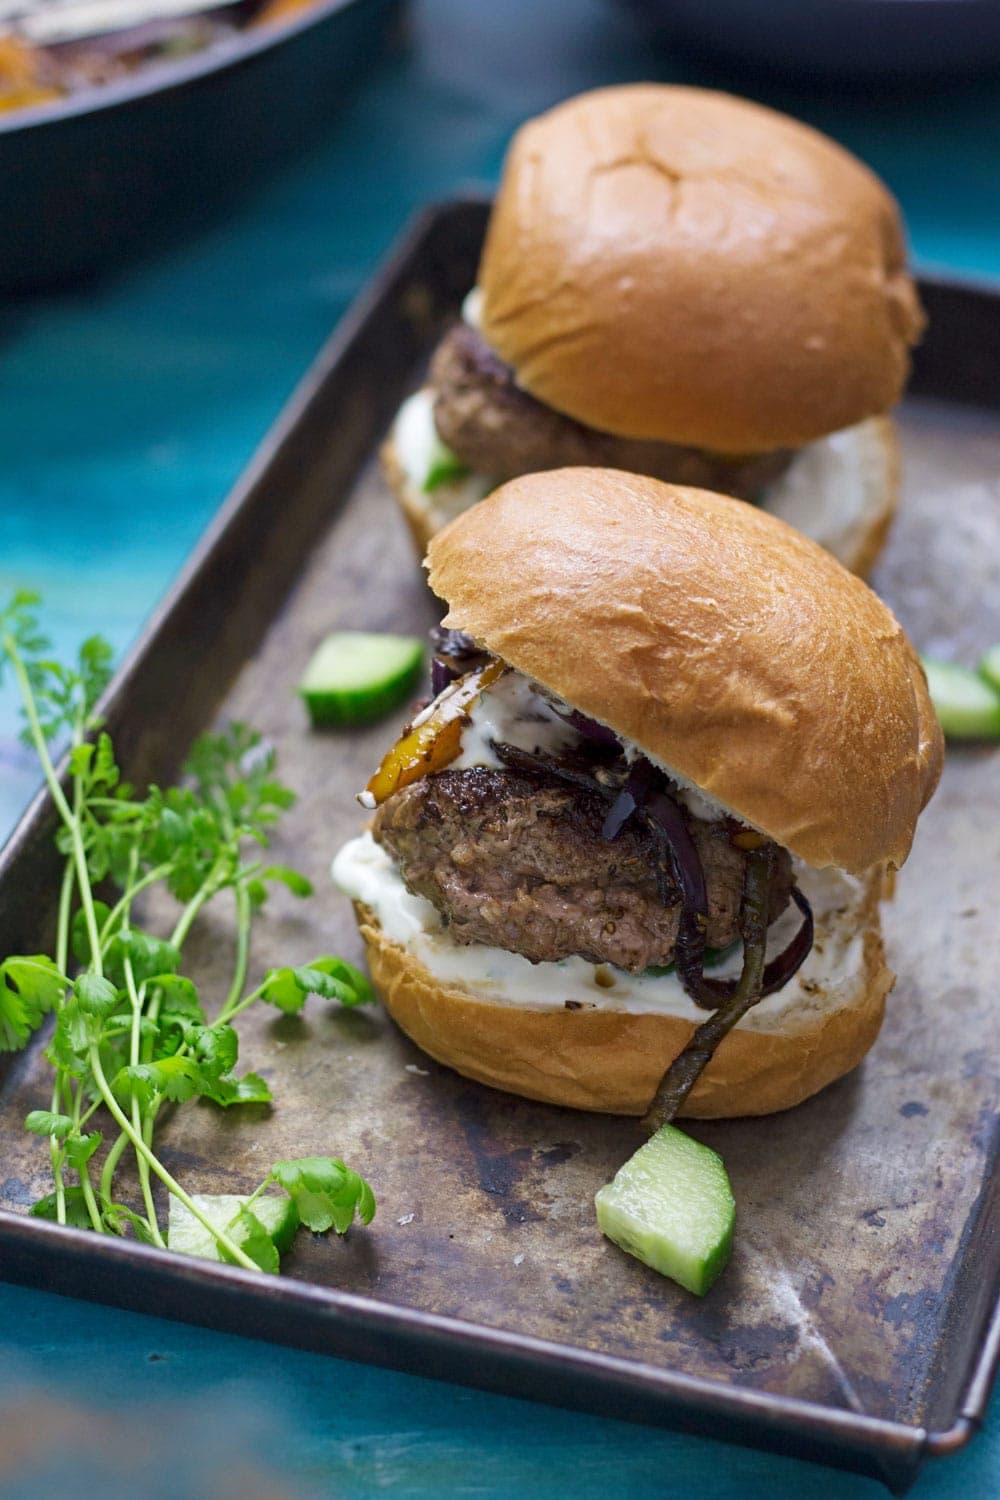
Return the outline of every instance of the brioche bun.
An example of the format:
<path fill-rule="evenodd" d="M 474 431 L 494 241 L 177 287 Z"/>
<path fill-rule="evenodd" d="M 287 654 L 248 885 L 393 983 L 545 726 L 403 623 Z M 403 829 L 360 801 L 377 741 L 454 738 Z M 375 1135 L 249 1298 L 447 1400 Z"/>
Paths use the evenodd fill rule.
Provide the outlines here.
<path fill-rule="evenodd" d="M 760 508 L 771 511 L 820 544 L 853 572 L 865 578 L 877 559 L 898 504 L 900 472 L 898 445 L 894 425 L 889 417 L 875 417 L 807 446 L 796 455 L 789 470 L 763 497 Z M 427 493 L 407 470 L 393 432 L 380 450 L 383 473 L 403 513 L 419 556 L 424 557 L 432 537 L 467 506 L 461 482 L 447 483 Z"/>
<path fill-rule="evenodd" d="M 666 1013 L 609 1009 L 531 1008 L 489 1000 L 453 983 L 442 983 L 410 950 L 387 937 L 369 908 L 354 904 L 374 984 L 394 1021 L 419 1047 L 440 1062 L 481 1083 L 544 1102 L 616 1114 L 644 1115 L 667 1067 L 688 1041 L 697 1023 Z M 857 1066 L 877 1037 L 893 975 L 884 965 L 878 911 L 883 876 L 872 871 L 846 906 L 830 912 L 816 906 L 817 944 L 837 940 L 833 928 L 857 934 L 862 954 L 841 981 L 818 985 L 805 970 L 788 984 L 795 994 L 778 1021 L 768 1021 L 765 1011 L 753 1011 L 724 1039 L 682 1106 L 682 1117 L 709 1118 L 765 1114 L 792 1107 Z"/>
<path fill-rule="evenodd" d="M 505 484 L 432 538 L 428 555 L 430 585 L 450 606 L 444 624 L 467 631 L 488 650 L 625 739 L 811 865 L 860 873 L 878 864 L 901 865 L 909 851 L 917 817 L 937 783 L 943 755 L 942 737 L 916 654 L 889 609 L 827 552 L 777 518 L 742 502 L 613 470 L 578 468 L 525 476 Z"/>
<path fill-rule="evenodd" d="M 511 142 L 480 266 L 482 335 L 534 397 L 584 423 L 621 436 L 688 444 L 737 455 L 799 445 L 888 410 L 903 389 L 911 346 L 924 322 L 914 286 L 906 271 L 903 234 L 895 201 L 874 174 L 840 146 L 802 123 L 745 100 L 697 88 L 639 84 L 601 89 L 569 100 L 523 126 Z"/>

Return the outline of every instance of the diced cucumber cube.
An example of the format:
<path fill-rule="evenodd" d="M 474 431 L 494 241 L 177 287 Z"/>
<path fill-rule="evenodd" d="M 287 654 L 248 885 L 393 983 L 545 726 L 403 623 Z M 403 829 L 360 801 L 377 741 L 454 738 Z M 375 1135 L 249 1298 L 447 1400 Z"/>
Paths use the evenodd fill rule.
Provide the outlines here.
<path fill-rule="evenodd" d="M 669 1124 L 660 1129 L 619 1170 L 612 1182 L 600 1189 L 595 1198 L 598 1224 L 602 1232 L 627 1252 L 697 1295 L 704 1295 L 727 1264 L 731 1252 L 735 1220 L 735 1203 L 725 1167 L 719 1155 Z"/>
<path fill-rule="evenodd" d="M 327 636 L 310 659 L 298 688 L 314 726 L 348 726 L 374 720 L 394 709 L 412 693 L 421 675 L 424 661 L 424 644 L 417 638 L 386 634 L 350 631 L 340 631 Z"/>
<path fill-rule="evenodd" d="M 920 658 L 927 676 L 929 692 L 944 733 L 951 738 L 1000 738 L 1000 693 L 977 672 L 959 665 Z"/>
<path fill-rule="evenodd" d="M 983 654 L 978 665 L 979 674 L 1000 694 L 1000 641 Z"/>

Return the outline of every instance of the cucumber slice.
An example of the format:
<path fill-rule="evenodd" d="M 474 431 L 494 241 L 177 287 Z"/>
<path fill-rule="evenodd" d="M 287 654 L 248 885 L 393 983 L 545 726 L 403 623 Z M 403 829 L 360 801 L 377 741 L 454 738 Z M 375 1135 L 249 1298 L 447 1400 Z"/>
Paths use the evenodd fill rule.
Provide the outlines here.
<path fill-rule="evenodd" d="M 422 485 L 423 492 L 431 492 L 442 484 L 467 477 L 471 470 L 439 438 L 432 447 L 428 469 Z"/>
<path fill-rule="evenodd" d="M 697 1295 L 704 1295 L 727 1264 L 732 1248 L 736 1206 L 724 1164 L 718 1154 L 669 1124 L 662 1128 L 619 1169 L 613 1181 L 599 1190 L 595 1199 L 599 1229 L 624 1250 Z"/>
<path fill-rule="evenodd" d="M 208 1231 L 177 1198 L 171 1196 L 169 1206 L 167 1244 L 171 1250 L 215 1261 L 222 1261 L 217 1242 Z M 288 1249 L 299 1223 L 299 1216 L 294 1202 L 285 1194 L 261 1197 L 252 1205 L 252 1212 L 264 1226 L 280 1253 Z M 195 1195 L 193 1200 L 210 1221 L 221 1230 L 226 1230 L 237 1243 L 241 1243 L 242 1237 L 238 1230 L 228 1228 L 247 1200 L 237 1195 Z"/>
<path fill-rule="evenodd" d="M 341 631 L 330 635 L 320 645 L 309 662 L 298 688 L 314 726 L 346 726 L 367 722 L 380 717 L 406 700 L 420 678 L 424 660 L 424 644 L 417 638 L 363 632 Z"/>
<path fill-rule="evenodd" d="M 920 658 L 927 676 L 930 695 L 943 730 L 950 738 L 1000 738 L 1000 694 L 975 671 L 953 663 L 945 663 Z"/>
<path fill-rule="evenodd" d="M 986 681 L 996 690 L 1000 693 L 1000 641 L 983 654 L 978 664 L 978 671 L 981 677 Z"/>

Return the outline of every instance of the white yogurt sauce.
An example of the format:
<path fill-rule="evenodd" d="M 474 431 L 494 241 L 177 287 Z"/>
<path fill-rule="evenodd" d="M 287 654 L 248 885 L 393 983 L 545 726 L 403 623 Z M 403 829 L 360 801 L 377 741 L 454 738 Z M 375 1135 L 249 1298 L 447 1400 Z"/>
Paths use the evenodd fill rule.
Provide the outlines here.
<path fill-rule="evenodd" d="M 467 294 L 463 301 L 461 308 L 461 316 L 463 321 L 471 327 L 478 330 L 481 326 L 481 318 L 483 299 L 482 289 L 476 284 Z"/>
<path fill-rule="evenodd" d="M 477 473 L 443 481 L 429 491 L 424 491 L 424 484 L 436 458 L 445 450 L 433 421 L 433 391 L 425 386 L 409 397 L 401 406 L 392 429 L 391 436 L 397 459 L 407 480 L 424 501 L 431 524 L 436 531 L 483 498 L 495 487 L 494 480 Z"/>
<path fill-rule="evenodd" d="M 562 1008 L 567 1004 L 605 1010 L 664 1013 L 697 1022 L 706 1014 L 695 1006 L 674 974 L 659 976 L 632 975 L 610 965 L 594 966 L 578 956 L 536 965 L 519 955 L 484 945 L 460 945 L 451 938 L 431 903 L 407 891 L 394 858 L 366 832 L 345 845 L 333 860 L 333 881 L 346 895 L 370 908 L 386 936 L 412 953 L 440 982 L 466 990 L 473 998 L 536 1009 Z M 817 1009 L 835 1009 L 839 995 L 850 996 L 863 970 L 863 938 L 857 929 L 857 911 L 863 898 L 864 884 L 838 871 L 818 871 L 796 865 L 796 878 L 815 909 L 816 943 L 796 977 L 778 993 L 765 999 L 739 1024 L 749 1030 L 764 1031 L 812 1025 Z M 768 934 L 771 955 L 784 948 L 801 919 L 792 905 Z M 738 950 L 732 961 L 712 971 L 722 977 L 738 971 L 741 962 Z"/>
<path fill-rule="evenodd" d="M 865 470 L 871 459 L 862 433 L 867 424 L 863 423 L 828 435 L 800 449 L 783 475 L 769 485 L 761 507 L 822 543 L 839 556 L 846 542 L 863 519 L 867 504 Z"/>
<path fill-rule="evenodd" d="M 530 680 L 512 669 L 481 694 L 469 710 L 463 726 L 460 756 L 450 764 L 450 769 L 462 770 L 480 766 L 499 770 L 503 764 L 491 749 L 494 742 L 506 743 L 525 750 L 557 753 L 579 742 L 580 736 L 551 705 L 554 700 L 568 714 L 572 707 L 558 698 L 541 694 Z M 711 822 L 733 815 L 729 809 L 704 793 L 663 762 L 647 755 L 673 782 L 675 795 L 696 818 Z M 628 740 L 622 740 L 625 757 L 629 763 L 645 753 Z"/>
<path fill-rule="evenodd" d="M 519 749 L 556 754 L 580 741 L 578 733 L 558 715 L 529 679 L 512 670 L 505 673 L 474 702 L 463 724 L 460 755 L 448 765 L 450 770 L 461 770 L 476 767 L 503 769 L 503 763 L 496 755 L 492 747 L 494 743 L 510 744 Z"/>

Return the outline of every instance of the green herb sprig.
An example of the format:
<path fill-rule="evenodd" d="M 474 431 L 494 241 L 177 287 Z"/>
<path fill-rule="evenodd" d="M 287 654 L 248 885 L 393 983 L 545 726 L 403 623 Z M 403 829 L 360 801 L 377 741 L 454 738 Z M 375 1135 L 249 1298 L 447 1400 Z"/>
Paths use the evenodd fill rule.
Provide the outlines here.
<path fill-rule="evenodd" d="M 54 1070 L 50 1106 L 29 1113 L 25 1127 L 48 1140 L 54 1189 L 32 1207 L 32 1214 L 104 1233 L 132 1233 L 143 1242 L 166 1246 L 154 1201 L 153 1178 L 205 1229 L 221 1258 L 251 1269 L 278 1270 L 278 1250 L 252 1208 L 266 1187 L 274 1183 L 290 1196 L 299 1219 L 312 1228 L 344 1233 L 356 1216 L 369 1223 L 376 1206 L 370 1186 L 335 1157 L 277 1163 L 231 1223 L 219 1223 L 208 1198 L 187 1193 L 155 1150 L 155 1130 L 162 1107 L 201 1097 L 221 1107 L 272 1102 L 269 1086 L 257 1073 L 236 1074 L 239 1046 L 233 1019 L 258 1001 L 297 1014 L 311 994 L 351 1007 L 374 998 L 368 978 L 344 960 L 324 954 L 305 965 L 269 970 L 257 985 L 247 990 L 252 920 L 276 882 L 300 898 L 312 892 L 304 875 L 264 858 L 273 825 L 296 798 L 276 777 L 274 751 L 245 724 L 199 739 L 190 754 L 185 785 L 138 794 L 123 778 L 95 707 L 111 675 L 111 650 L 99 636 L 85 641 L 73 668 L 53 660 L 36 616 L 37 595 L 21 592 L 0 613 L 0 672 L 8 665 L 20 689 L 26 723 L 24 738 L 35 750 L 60 819 L 56 843 L 64 857 L 54 955 L 9 956 L 0 963 L 0 1050 L 20 1050 L 52 1011 L 56 1022 L 44 1055 Z M 194 982 L 180 971 L 184 944 L 199 914 L 222 891 L 231 891 L 237 914 L 231 982 L 220 1008 L 210 1022 Z M 135 901 L 154 885 L 167 888 L 181 909 L 167 937 L 144 930 L 132 920 Z M 134 1157 L 142 1206 L 119 1202 L 115 1180 L 126 1158 Z M 53 741 L 67 747 L 67 788 L 56 771 Z M 94 893 L 107 882 L 119 892 L 111 905 Z M 112 1136 L 88 1127 L 111 1118 Z"/>

